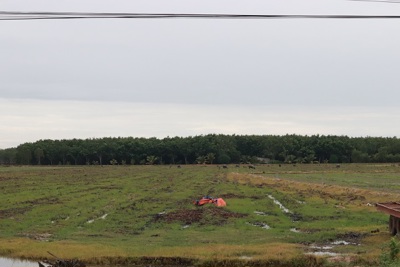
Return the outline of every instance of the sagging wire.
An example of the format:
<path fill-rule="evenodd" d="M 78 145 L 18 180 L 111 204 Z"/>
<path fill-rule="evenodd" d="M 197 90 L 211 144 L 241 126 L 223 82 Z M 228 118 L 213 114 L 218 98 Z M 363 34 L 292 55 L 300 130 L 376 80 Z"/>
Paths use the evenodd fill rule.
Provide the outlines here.
<path fill-rule="evenodd" d="M 29 12 L 7 11 L 0 11 L 0 20 L 56 20 L 79 19 L 157 19 L 180 18 L 207 19 L 399 19 L 400 15 L 304 15 L 282 14 L 196 14 L 174 13 L 97 13 L 75 12 Z M 362 0 L 352 0 L 355 1 L 364 1 Z"/>

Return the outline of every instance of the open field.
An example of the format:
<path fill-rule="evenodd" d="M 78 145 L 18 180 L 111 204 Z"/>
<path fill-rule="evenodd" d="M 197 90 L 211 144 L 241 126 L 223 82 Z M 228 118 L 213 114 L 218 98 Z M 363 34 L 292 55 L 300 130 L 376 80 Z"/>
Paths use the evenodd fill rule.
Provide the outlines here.
<path fill-rule="evenodd" d="M 180 265 L 229 266 L 235 265 L 260 266 L 333 266 L 341 265 L 377 266 L 383 248 L 391 239 L 387 229 L 388 216 L 377 211 L 373 204 L 377 202 L 396 201 L 400 200 L 400 166 L 391 164 L 372 165 L 362 164 L 335 165 L 323 164 L 304 165 L 260 165 L 254 170 L 243 166 L 224 169 L 209 165 L 183 166 L 117 166 L 39 167 L 0 167 L 0 255 L 36 259 L 49 258 L 48 250 L 62 258 L 78 258 L 92 264 L 133 263 L 159 263 Z M 228 207 L 220 208 L 209 206 L 195 207 L 191 202 L 206 195 L 225 198 Z"/>

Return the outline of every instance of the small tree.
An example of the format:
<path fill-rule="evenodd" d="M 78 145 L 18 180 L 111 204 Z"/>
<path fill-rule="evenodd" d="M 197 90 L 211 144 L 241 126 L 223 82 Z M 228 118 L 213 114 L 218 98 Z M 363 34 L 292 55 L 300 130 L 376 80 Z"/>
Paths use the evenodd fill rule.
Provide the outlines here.
<path fill-rule="evenodd" d="M 215 159 L 215 154 L 213 153 L 208 153 L 206 157 L 206 159 L 209 164 L 213 164 L 213 162 Z"/>
<path fill-rule="evenodd" d="M 208 159 L 204 156 L 200 156 L 196 158 L 197 165 L 198 164 L 205 164 L 207 160 Z"/>
<path fill-rule="evenodd" d="M 41 160 L 44 156 L 44 151 L 40 148 L 36 148 L 34 152 L 34 155 L 37 161 L 37 164 L 40 165 L 41 165 Z"/>
<path fill-rule="evenodd" d="M 285 163 L 289 163 L 290 164 L 295 162 L 296 160 L 296 156 L 294 155 L 289 154 L 291 155 L 287 155 L 285 159 Z"/>
<path fill-rule="evenodd" d="M 151 156 L 147 156 L 146 160 L 147 162 L 147 164 L 152 165 L 156 164 L 155 163 L 158 159 L 159 158 L 153 155 L 149 155 Z"/>
<path fill-rule="evenodd" d="M 221 164 L 229 164 L 231 160 L 231 158 L 226 154 L 221 154 L 218 158 L 218 163 Z"/>

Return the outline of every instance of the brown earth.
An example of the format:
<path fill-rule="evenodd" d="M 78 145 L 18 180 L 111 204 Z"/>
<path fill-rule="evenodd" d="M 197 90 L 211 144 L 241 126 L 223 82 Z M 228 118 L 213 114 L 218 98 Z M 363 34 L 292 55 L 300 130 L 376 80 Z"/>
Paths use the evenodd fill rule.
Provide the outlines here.
<path fill-rule="evenodd" d="M 181 209 L 173 212 L 162 214 L 157 214 L 154 219 L 157 221 L 164 221 L 169 223 L 176 222 L 181 222 L 186 225 L 189 225 L 195 223 L 199 223 L 200 225 L 204 225 L 208 224 L 213 225 L 222 225 L 226 223 L 230 218 L 242 218 L 248 215 L 232 212 L 221 208 L 210 206 L 203 206 L 195 209 Z"/>
<path fill-rule="evenodd" d="M 0 219 L 12 218 L 13 217 L 18 215 L 23 214 L 26 212 L 31 210 L 31 208 L 29 207 L 22 207 L 20 208 L 14 208 L 10 209 L 0 210 Z"/>

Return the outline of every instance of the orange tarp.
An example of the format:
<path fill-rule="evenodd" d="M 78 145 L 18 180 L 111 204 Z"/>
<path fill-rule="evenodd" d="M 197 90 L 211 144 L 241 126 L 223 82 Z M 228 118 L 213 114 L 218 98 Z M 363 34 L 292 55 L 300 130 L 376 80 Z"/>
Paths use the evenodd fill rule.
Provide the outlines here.
<path fill-rule="evenodd" d="M 217 199 L 213 199 L 213 204 L 219 207 L 221 207 L 226 206 L 226 202 L 221 198 L 215 198 Z"/>
<path fill-rule="evenodd" d="M 201 206 L 205 204 L 213 203 L 213 200 L 211 199 L 203 198 L 201 199 L 197 201 L 196 200 L 196 205 Z"/>

